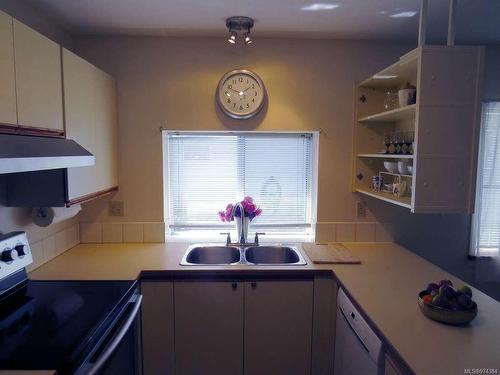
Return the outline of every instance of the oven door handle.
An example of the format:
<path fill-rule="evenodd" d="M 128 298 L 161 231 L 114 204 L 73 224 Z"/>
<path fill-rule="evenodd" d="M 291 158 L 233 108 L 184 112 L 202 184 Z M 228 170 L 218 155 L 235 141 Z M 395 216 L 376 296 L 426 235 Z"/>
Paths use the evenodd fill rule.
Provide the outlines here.
<path fill-rule="evenodd" d="M 130 314 L 123 326 L 100 356 L 94 363 L 90 369 L 85 373 L 88 375 L 93 375 L 97 373 L 100 369 L 106 362 L 113 353 L 117 347 L 121 342 L 125 336 L 127 332 L 133 323 L 140 309 L 143 297 L 142 295 L 138 295 L 134 304 L 133 309 Z"/>

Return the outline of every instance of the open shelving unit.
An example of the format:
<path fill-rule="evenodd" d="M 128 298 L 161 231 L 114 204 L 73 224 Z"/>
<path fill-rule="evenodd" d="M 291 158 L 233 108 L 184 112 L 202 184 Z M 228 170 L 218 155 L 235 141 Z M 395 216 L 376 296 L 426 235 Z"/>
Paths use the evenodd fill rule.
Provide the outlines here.
<path fill-rule="evenodd" d="M 474 204 L 476 150 L 478 141 L 482 62 L 484 52 L 482 47 L 462 46 L 422 46 L 402 56 L 398 61 L 364 80 L 355 87 L 355 104 L 352 187 L 353 192 L 405 208 L 415 212 L 472 212 Z M 414 141 L 411 154 L 386 154 L 381 152 L 385 147 L 385 139 L 388 133 L 414 133 Z M 396 92 L 408 82 L 416 87 L 416 103 L 388 110 L 384 106 L 384 99 L 387 92 Z M 409 191 L 404 196 L 399 197 L 391 193 L 379 191 L 372 186 L 372 177 L 386 172 L 385 180 L 407 178 Z M 413 174 L 405 176 L 387 173 L 383 161 L 404 162 L 413 166 Z"/>

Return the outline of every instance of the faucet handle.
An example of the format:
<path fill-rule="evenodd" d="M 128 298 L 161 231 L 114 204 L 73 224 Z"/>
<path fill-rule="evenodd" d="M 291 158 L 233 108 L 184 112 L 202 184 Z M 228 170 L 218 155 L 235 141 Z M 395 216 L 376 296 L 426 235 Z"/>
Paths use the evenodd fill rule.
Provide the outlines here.
<path fill-rule="evenodd" d="M 254 240 L 254 242 L 257 246 L 259 243 L 259 235 L 266 235 L 266 233 L 264 232 L 256 232 L 255 235 Z"/>
<path fill-rule="evenodd" d="M 224 235 L 228 236 L 226 238 L 226 245 L 229 245 L 231 242 L 230 232 L 221 232 L 220 235 Z"/>

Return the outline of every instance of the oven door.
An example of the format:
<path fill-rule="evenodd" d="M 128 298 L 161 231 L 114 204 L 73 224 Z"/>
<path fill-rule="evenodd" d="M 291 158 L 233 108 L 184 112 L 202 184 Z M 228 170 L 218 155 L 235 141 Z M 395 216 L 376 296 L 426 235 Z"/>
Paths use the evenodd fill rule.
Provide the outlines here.
<path fill-rule="evenodd" d="M 108 333 L 87 361 L 76 371 L 75 375 L 112 375 L 116 374 L 125 375 L 142 375 L 141 345 L 140 322 L 139 316 L 143 296 L 137 293 L 130 298 L 124 311 L 114 323 Z"/>

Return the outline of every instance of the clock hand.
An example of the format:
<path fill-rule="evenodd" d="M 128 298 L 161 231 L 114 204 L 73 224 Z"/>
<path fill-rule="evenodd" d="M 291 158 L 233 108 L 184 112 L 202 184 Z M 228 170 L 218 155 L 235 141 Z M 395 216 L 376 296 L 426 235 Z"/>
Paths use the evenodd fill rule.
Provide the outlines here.
<path fill-rule="evenodd" d="M 243 92 L 245 92 L 251 88 L 251 86 L 250 86 L 246 88 Z"/>
<path fill-rule="evenodd" d="M 227 88 L 230 90 L 238 94 L 239 94 L 239 91 L 235 90 L 231 88 Z"/>

